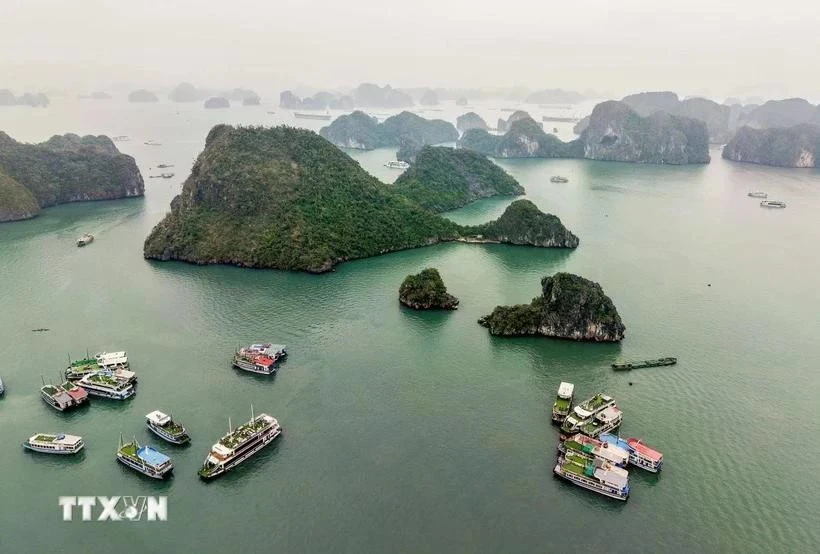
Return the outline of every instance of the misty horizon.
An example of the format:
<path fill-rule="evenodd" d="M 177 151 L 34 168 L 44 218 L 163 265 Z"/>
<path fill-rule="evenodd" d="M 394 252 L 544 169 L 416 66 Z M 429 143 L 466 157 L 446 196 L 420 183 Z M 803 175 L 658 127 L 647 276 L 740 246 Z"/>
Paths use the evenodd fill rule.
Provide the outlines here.
<path fill-rule="evenodd" d="M 355 0 L 340 6 L 311 2 L 239 0 L 225 7 L 184 0 L 171 5 L 150 0 L 125 18 L 116 7 L 100 0 L 71 4 L 53 1 L 30 3 L 12 0 L 0 8 L 0 16 L 7 23 L 0 45 L 9 54 L 0 63 L 4 78 L 0 86 L 16 92 L 51 90 L 73 94 L 98 90 L 120 92 L 139 87 L 163 92 L 184 81 L 206 89 L 252 88 L 267 98 L 283 90 L 307 91 L 352 89 L 360 83 L 390 84 L 393 88 L 504 89 L 524 87 L 530 90 L 560 88 L 584 93 L 593 90 L 615 98 L 643 91 L 671 90 L 682 96 L 703 96 L 721 102 L 728 96 L 773 99 L 801 97 L 817 103 L 820 95 L 820 76 L 805 70 L 803 60 L 820 45 L 812 19 L 804 17 L 803 3 L 790 0 L 773 5 L 758 2 L 735 7 L 697 0 L 668 3 L 659 10 L 640 0 L 627 0 L 614 7 L 598 0 L 581 1 L 569 6 L 552 7 L 525 0 L 513 0 L 500 6 L 457 1 L 445 4 L 421 0 L 401 12 L 371 0 Z"/>

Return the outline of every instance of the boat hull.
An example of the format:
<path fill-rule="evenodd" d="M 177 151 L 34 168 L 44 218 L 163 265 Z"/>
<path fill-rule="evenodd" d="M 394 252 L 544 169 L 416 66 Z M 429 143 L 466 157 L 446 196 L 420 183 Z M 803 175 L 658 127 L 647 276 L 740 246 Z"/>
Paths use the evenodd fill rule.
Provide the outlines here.
<path fill-rule="evenodd" d="M 281 428 L 278 428 L 262 437 L 258 444 L 254 446 L 242 454 L 226 462 L 207 474 L 200 470 L 199 475 L 201 479 L 208 481 L 220 476 L 230 471 L 260 451 L 266 446 L 272 443 L 275 439 L 281 435 Z"/>
<path fill-rule="evenodd" d="M 595 484 L 587 479 L 583 479 L 576 475 L 570 472 L 564 471 L 560 464 L 557 464 L 554 469 L 554 474 L 558 477 L 568 481 L 576 485 L 586 489 L 608 497 L 623 501 L 627 500 L 629 496 L 629 491 L 623 492 L 611 487 L 604 485 Z"/>
<path fill-rule="evenodd" d="M 146 423 L 146 427 L 153 433 L 160 438 L 170 443 L 179 445 L 184 444 L 190 442 L 190 437 L 185 433 L 182 435 L 176 437 L 167 433 L 164 429 L 158 428 L 154 426 L 149 423 Z"/>
<path fill-rule="evenodd" d="M 277 369 L 276 365 L 274 364 L 267 368 L 248 362 L 241 360 L 232 360 L 232 367 L 248 372 L 265 375 L 271 375 L 276 373 Z"/>
<path fill-rule="evenodd" d="M 60 450 L 46 449 L 30 443 L 26 441 L 22 443 L 23 447 L 31 451 L 47 454 L 58 455 L 73 455 L 79 453 L 84 447 L 84 443 L 78 448 L 74 450 Z"/>
<path fill-rule="evenodd" d="M 145 467 L 128 457 L 117 453 L 117 460 L 126 466 L 141 474 L 155 479 L 162 480 L 168 477 L 173 470 L 173 466 L 162 472 L 159 472 L 150 468 Z"/>

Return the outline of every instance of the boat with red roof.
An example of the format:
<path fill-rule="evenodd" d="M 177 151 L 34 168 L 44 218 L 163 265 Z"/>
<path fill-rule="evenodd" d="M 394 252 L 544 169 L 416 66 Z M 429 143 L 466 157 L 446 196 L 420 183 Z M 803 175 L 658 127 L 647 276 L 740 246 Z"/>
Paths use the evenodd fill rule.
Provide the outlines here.
<path fill-rule="evenodd" d="M 662 468 L 663 464 L 663 454 L 648 446 L 640 439 L 630 437 L 625 439 L 612 434 L 605 433 L 600 436 L 601 441 L 626 449 L 629 453 L 629 462 L 630 464 L 655 473 L 659 472 Z"/>
<path fill-rule="evenodd" d="M 237 349 L 232 360 L 232 366 L 242 370 L 260 374 L 270 375 L 276 372 L 277 368 L 276 364 L 287 356 L 286 346 L 269 343 L 258 343 Z"/>

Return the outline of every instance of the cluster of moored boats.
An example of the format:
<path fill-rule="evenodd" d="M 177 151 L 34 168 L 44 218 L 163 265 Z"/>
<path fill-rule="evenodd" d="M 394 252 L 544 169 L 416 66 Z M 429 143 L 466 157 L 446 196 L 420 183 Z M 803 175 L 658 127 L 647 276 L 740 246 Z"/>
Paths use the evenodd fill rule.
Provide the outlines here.
<path fill-rule="evenodd" d="M 645 444 L 641 439 L 620 437 L 613 432 L 621 426 L 623 414 L 611 396 L 599 393 L 573 407 L 574 384 L 561 382 L 552 411 L 552 420 L 562 426 L 558 447 L 558 455 L 554 471 L 555 475 L 584 488 L 612 498 L 627 500 L 630 494 L 628 464 L 655 473 L 660 471 L 663 465 L 663 455 Z"/>
<path fill-rule="evenodd" d="M 124 400 L 134 395 L 136 390 L 136 373 L 131 371 L 126 351 L 109 353 L 104 352 L 75 361 L 70 361 L 58 385 L 43 383 L 40 395 L 48 405 L 60 412 L 87 404 L 90 395 L 117 400 Z M 275 418 L 265 413 L 254 415 L 251 405 L 251 420 L 234 429 L 228 419 L 228 432 L 213 444 L 198 474 L 203 479 L 211 479 L 229 471 L 258 452 L 281 434 L 281 427 Z M 135 435 L 131 441 L 124 442 L 121 434 L 116 458 L 119 462 L 136 471 L 153 478 L 162 479 L 171 473 L 174 466 L 170 456 L 151 446 L 139 445 Z M 258 343 L 236 349 L 231 366 L 247 371 L 269 375 L 276 372 L 277 364 L 287 356 L 286 346 L 267 343 Z M 82 436 L 57 433 L 36 433 L 23 442 L 23 447 L 36 452 L 64 455 L 77 454 L 85 445 Z M 155 435 L 173 445 L 186 445 L 192 440 L 182 423 L 162 411 L 155 410 L 145 415 L 145 426 Z"/>

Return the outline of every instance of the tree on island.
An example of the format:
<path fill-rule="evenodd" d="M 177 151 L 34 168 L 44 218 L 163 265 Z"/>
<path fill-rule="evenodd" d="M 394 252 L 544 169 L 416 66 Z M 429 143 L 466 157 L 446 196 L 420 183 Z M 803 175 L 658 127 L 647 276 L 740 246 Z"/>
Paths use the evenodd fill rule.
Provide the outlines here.
<path fill-rule="evenodd" d="M 399 299 L 400 303 L 410 308 L 423 310 L 436 309 L 457 309 L 459 301 L 456 297 L 448 293 L 445 284 L 436 268 L 428 268 L 415 275 L 408 275 L 400 286 L 399 293 Z"/>

